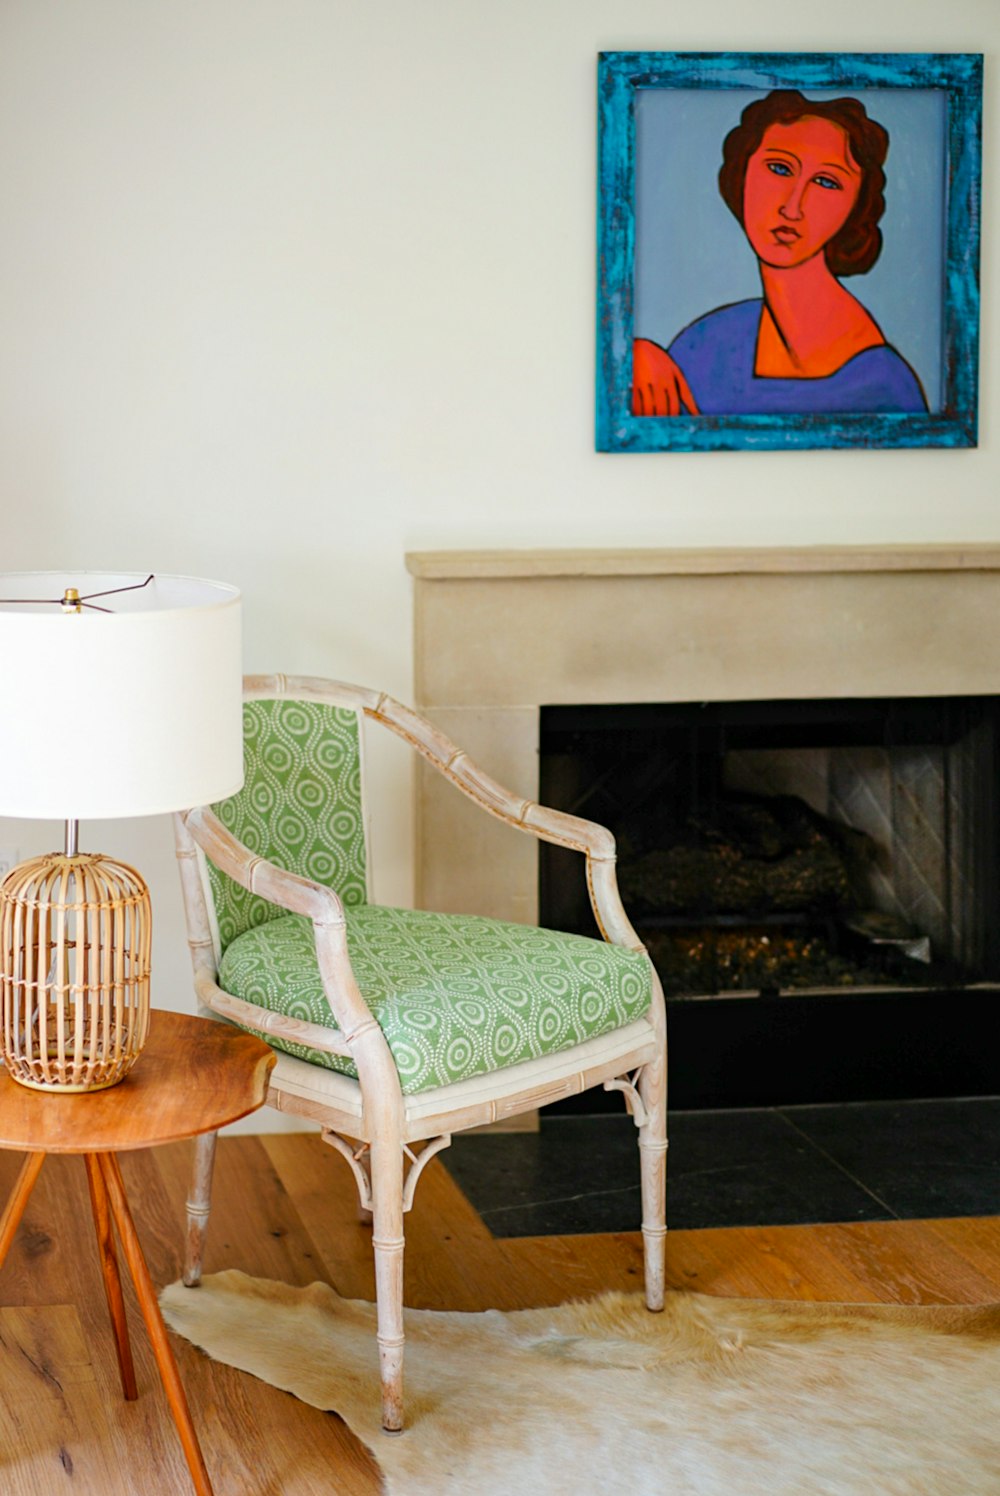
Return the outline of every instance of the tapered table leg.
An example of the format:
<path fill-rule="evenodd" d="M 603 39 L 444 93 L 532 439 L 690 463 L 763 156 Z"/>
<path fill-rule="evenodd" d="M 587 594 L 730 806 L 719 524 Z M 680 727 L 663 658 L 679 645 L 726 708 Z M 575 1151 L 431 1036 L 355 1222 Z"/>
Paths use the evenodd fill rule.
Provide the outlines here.
<path fill-rule="evenodd" d="M 45 1152 L 32 1152 L 27 1154 L 16 1184 L 9 1198 L 0 1222 L 0 1266 L 2 1266 L 21 1220 L 44 1160 Z"/>
<path fill-rule="evenodd" d="M 154 1288 L 133 1221 L 117 1159 L 117 1150 L 147 1148 L 211 1133 L 264 1105 L 275 1054 L 268 1044 L 231 1026 L 184 1014 L 154 1010 L 142 1059 L 120 1084 L 90 1093 L 50 1095 L 16 1083 L 10 1073 L 0 1065 L 0 1147 L 27 1154 L 0 1222 L 0 1265 L 9 1251 L 46 1153 L 84 1156 L 102 1269 L 125 1397 L 136 1397 L 135 1377 L 123 1300 L 120 1258 L 123 1252 L 197 1496 L 213 1496 L 211 1486 Z M 196 1191 L 195 1214 L 207 1207 L 208 1173 Z M 208 1164 L 210 1149 L 207 1144 L 202 1155 Z M 0 1474 L 0 1491 L 7 1490 Z"/>
<path fill-rule="evenodd" d="M 96 1154 L 85 1154 L 85 1159 L 94 1221 L 109 1313 L 113 1330 L 124 1397 L 127 1401 L 137 1399 L 138 1391 L 129 1338 L 124 1302 L 112 1228 L 108 1196 Z"/>
<path fill-rule="evenodd" d="M 103 1177 L 112 1214 L 134 1286 L 173 1418 L 177 1428 L 197 1496 L 213 1496 L 212 1488 L 193 1424 L 179 1372 L 168 1338 L 153 1285 L 132 1218 L 116 1157 L 112 1152 L 94 1155 Z"/>

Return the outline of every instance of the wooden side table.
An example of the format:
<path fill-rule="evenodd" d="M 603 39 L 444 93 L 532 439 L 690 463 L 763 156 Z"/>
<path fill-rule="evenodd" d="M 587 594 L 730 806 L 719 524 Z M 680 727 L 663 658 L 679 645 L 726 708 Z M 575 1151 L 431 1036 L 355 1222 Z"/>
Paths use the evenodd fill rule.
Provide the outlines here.
<path fill-rule="evenodd" d="M 0 1067 L 0 1147 L 27 1152 L 27 1157 L 0 1221 L 0 1262 L 2 1266 L 47 1153 L 82 1154 L 85 1160 L 103 1277 L 125 1399 L 135 1399 L 137 1391 L 112 1226 L 113 1220 L 130 1273 L 158 1368 L 198 1496 L 212 1496 L 212 1489 L 153 1285 L 129 1207 L 116 1153 L 181 1140 L 217 1129 L 263 1105 L 275 1054 L 264 1041 L 217 1021 L 154 1010 L 147 1045 L 127 1078 L 111 1089 L 77 1095 L 44 1093 L 18 1086 Z"/>

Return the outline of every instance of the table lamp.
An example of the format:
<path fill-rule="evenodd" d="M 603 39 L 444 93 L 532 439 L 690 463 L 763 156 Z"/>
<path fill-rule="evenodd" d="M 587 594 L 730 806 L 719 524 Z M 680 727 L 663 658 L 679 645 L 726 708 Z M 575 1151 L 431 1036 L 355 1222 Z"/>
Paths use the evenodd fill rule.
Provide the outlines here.
<path fill-rule="evenodd" d="M 78 848 L 79 820 L 155 815 L 225 798 L 243 785 L 240 593 L 227 585 L 187 577 L 79 572 L 0 573 L 0 816 L 64 820 L 65 849 L 20 863 L 0 883 L 0 1046 L 10 1076 L 25 1086 L 49 1092 L 102 1090 L 120 1081 L 136 1061 L 148 1033 L 151 928 L 149 892 L 140 874 L 126 864 Z"/>

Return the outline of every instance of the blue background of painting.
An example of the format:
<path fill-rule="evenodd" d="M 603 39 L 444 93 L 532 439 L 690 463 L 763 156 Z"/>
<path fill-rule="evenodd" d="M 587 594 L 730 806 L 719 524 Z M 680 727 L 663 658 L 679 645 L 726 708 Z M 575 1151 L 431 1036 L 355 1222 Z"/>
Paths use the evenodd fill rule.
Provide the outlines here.
<path fill-rule="evenodd" d="M 745 89 L 638 88 L 636 92 L 634 332 L 666 346 L 682 328 L 714 307 L 761 295 L 757 263 L 742 230 L 722 200 L 716 184 L 724 139 L 748 103 L 767 92 Z M 945 161 L 946 95 L 939 89 L 808 90 L 807 98 L 830 98 L 851 94 L 889 131 L 882 252 L 870 273 L 847 278 L 844 285 L 871 311 L 886 337 L 918 372 L 931 412 L 942 409 L 945 224 Z"/>

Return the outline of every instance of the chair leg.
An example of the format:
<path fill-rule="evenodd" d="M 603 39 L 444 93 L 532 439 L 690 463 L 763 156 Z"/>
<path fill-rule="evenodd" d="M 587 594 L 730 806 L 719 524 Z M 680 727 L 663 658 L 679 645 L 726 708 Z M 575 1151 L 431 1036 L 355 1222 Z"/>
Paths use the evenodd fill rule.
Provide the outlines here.
<path fill-rule="evenodd" d="M 194 1287 L 201 1282 L 204 1250 L 211 1206 L 211 1191 L 217 1139 L 217 1133 L 211 1132 L 197 1136 L 195 1143 L 194 1166 L 189 1195 L 186 1203 L 187 1227 L 183 1280 L 185 1286 Z"/>
<path fill-rule="evenodd" d="M 639 1132 L 645 1291 L 646 1307 L 654 1312 L 664 1308 L 666 1239 L 666 1064 L 664 1055 L 643 1067 L 638 1080 L 638 1088 L 646 1119 Z"/>
<path fill-rule="evenodd" d="M 383 1428 L 389 1432 L 400 1432 L 403 1426 L 403 1356 L 404 1352 L 403 1291 L 404 1236 L 403 1229 L 403 1151 L 398 1140 L 372 1143 L 370 1153 L 373 1209 L 373 1243 L 375 1266 L 377 1310 L 377 1336 L 380 1366 Z"/>

